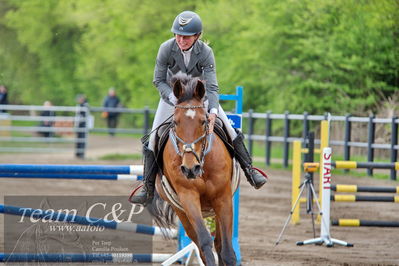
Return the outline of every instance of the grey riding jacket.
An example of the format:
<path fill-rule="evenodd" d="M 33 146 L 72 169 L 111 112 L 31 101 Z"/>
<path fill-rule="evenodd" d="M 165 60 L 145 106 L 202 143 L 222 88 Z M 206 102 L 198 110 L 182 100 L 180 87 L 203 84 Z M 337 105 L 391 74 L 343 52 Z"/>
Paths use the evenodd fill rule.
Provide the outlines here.
<path fill-rule="evenodd" d="M 216 69 L 214 55 L 212 49 L 201 40 L 197 40 L 193 46 L 193 48 L 188 66 L 185 65 L 183 56 L 176 42 L 175 38 L 172 38 L 161 44 L 156 60 L 153 83 L 159 91 L 160 95 L 164 101 L 171 105 L 173 105 L 169 100 L 169 96 L 172 91 L 172 89 L 169 84 L 170 77 L 180 71 L 194 77 L 198 77 L 205 81 L 206 92 L 206 96 L 209 102 L 208 110 L 214 108 L 218 109 L 219 103 L 218 85 L 216 75 Z"/>

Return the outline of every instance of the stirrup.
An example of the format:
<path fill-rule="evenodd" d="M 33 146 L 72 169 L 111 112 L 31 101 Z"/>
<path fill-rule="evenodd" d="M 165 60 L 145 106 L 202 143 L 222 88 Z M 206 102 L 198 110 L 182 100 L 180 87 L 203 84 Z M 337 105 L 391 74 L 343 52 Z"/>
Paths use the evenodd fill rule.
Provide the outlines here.
<path fill-rule="evenodd" d="M 248 180 L 252 186 L 256 189 L 258 189 L 262 187 L 268 180 L 267 175 L 261 170 L 257 168 L 253 167 L 248 169 L 248 173 L 250 177 L 249 176 Z"/>
<path fill-rule="evenodd" d="M 268 175 L 262 170 L 256 167 L 253 167 L 251 168 L 257 170 L 260 174 L 264 176 L 267 181 L 268 179 Z"/>

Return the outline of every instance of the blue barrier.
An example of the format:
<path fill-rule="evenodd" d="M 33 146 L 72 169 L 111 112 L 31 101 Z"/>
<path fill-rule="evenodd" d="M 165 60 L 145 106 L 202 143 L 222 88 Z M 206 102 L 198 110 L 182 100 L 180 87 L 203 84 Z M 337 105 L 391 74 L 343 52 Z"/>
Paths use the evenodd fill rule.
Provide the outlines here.
<path fill-rule="evenodd" d="M 135 181 L 142 180 L 144 176 L 140 175 L 118 174 L 68 174 L 46 173 L 0 173 L 0 178 L 33 178 L 56 179 L 86 179 L 109 180 L 124 180 Z"/>
<path fill-rule="evenodd" d="M 120 166 L 108 165 L 36 165 L 8 164 L 2 164 L 0 167 L 0 173 L 28 173 L 51 174 L 122 174 L 141 175 L 143 171 L 143 166 L 141 165 Z"/>
<path fill-rule="evenodd" d="M 162 229 L 158 227 L 132 223 L 130 222 L 120 222 L 108 220 L 101 219 L 97 218 L 66 214 L 61 212 L 56 212 L 48 210 L 46 212 L 45 210 L 5 205 L 0 204 L 0 213 L 15 215 L 25 216 L 29 216 L 38 219 L 42 219 L 51 220 L 61 222 L 66 222 L 84 225 L 96 226 L 117 230 L 126 231 L 143 234 L 152 235 L 163 235 L 163 233 L 169 237 L 173 238 L 177 237 L 177 231 L 172 229 Z"/>
<path fill-rule="evenodd" d="M 168 259 L 173 254 L 141 254 L 119 253 L 97 254 L 39 254 L 17 253 L 0 253 L 0 262 L 105 262 L 129 263 L 136 262 L 145 262 L 160 263 Z"/>

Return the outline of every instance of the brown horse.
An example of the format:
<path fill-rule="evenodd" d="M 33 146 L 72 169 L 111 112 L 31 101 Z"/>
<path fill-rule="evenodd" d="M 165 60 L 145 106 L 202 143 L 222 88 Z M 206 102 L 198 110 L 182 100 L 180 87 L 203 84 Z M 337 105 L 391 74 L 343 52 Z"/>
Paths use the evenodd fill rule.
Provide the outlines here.
<path fill-rule="evenodd" d="M 213 243 L 212 238 L 205 225 L 203 219 L 205 213 L 214 212 L 216 224 L 216 233 L 214 242 L 220 265 L 236 265 L 236 257 L 232 245 L 232 225 L 233 221 L 231 177 L 233 170 L 233 160 L 221 139 L 217 135 L 209 134 L 207 114 L 204 104 L 205 88 L 204 84 L 201 80 L 184 75 L 180 75 L 172 79 L 173 92 L 178 100 L 173 117 L 173 126 L 170 130 L 168 140 L 163 153 L 163 174 L 174 191 L 177 195 L 181 206 L 176 206 L 165 193 L 162 179 L 158 176 L 156 182 L 156 193 L 153 203 L 149 206 L 151 211 L 160 225 L 173 225 L 171 210 L 175 212 L 183 225 L 187 234 L 199 248 L 202 260 L 207 265 L 216 265 L 212 250 Z M 169 206 L 162 205 L 167 201 Z"/>

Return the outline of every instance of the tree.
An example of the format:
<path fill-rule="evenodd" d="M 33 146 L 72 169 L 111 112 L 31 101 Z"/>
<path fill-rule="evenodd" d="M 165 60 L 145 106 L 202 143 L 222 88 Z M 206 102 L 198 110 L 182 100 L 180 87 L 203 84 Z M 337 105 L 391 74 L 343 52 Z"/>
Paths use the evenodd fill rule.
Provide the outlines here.
<path fill-rule="evenodd" d="M 245 86 L 245 109 L 252 108 L 259 112 L 269 110 L 280 112 L 287 110 L 296 113 L 307 111 L 311 113 L 323 113 L 328 111 L 338 114 L 375 111 L 378 105 L 397 91 L 399 86 L 399 47 L 398 39 L 399 4 L 395 0 L 263 0 L 169 1 L 166 6 L 164 1 L 112 0 L 2 0 L 0 5 L 0 81 L 10 87 L 11 99 L 15 102 L 29 104 L 39 104 L 48 99 L 57 104 L 74 105 L 74 94 L 84 93 L 89 97 L 91 105 L 99 105 L 108 88 L 115 87 L 126 106 L 140 108 L 146 105 L 155 107 L 160 97 L 152 84 L 154 63 L 159 45 L 172 36 L 170 29 L 174 17 L 183 10 L 193 10 L 199 13 L 204 23 L 203 40 L 209 43 L 215 53 L 219 85 L 221 93 L 231 93 L 237 85 Z"/>

